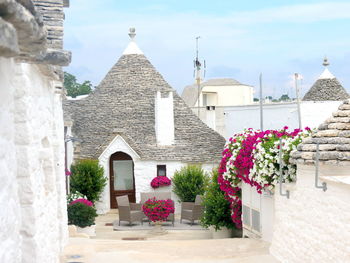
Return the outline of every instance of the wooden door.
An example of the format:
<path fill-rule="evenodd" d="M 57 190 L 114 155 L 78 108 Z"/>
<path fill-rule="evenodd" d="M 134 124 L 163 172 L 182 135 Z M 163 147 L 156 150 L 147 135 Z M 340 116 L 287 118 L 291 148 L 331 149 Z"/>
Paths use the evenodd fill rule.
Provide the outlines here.
<path fill-rule="evenodd" d="M 111 208 L 117 208 L 116 196 L 128 195 L 130 202 L 136 202 L 135 193 L 134 166 L 133 160 L 128 154 L 121 152 L 117 152 L 110 156 L 110 192 Z"/>

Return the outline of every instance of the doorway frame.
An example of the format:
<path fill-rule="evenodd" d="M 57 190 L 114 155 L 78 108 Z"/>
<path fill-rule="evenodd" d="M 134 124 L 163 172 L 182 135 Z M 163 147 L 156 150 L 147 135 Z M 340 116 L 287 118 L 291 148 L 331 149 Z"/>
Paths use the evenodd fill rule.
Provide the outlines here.
<path fill-rule="evenodd" d="M 135 167 L 134 161 L 130 155 L 126 153 L 121 151 L 117 151 L 110 156 L 109 163 L 109 170 L 110 200 L 110 209 L 114 209 L 118 208 L 116 200 L 116 197 L 119 196 L 128 195 L 129 201 L 134 203 L 135 201 L 136 203 L 136 196 L 135 177 L 134 167 Z M 119 160 L 131 160 L 132 162 L 133 187 L 133 189 L 131 190 L 125 190 L 115 191 L 114 188 L 114 176 L 113 161 L 117 161 Z"/>

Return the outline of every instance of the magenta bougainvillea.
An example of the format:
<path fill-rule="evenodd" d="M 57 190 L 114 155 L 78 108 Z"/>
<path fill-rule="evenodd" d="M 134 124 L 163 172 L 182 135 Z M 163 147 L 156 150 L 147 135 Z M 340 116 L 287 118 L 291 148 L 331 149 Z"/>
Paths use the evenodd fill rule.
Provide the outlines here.
<path fill-rule="evenodd" d="M 153 199 L 149 199 L 143 204 L 142 209 L 144 213 L 152 222 L 161 221 L 166 221 L 169 215 L 169 214 L 174 213 L 175 209 L 174 207 L 174 203 L 171 199 L 165 200 L 158 200 L 155 198 L 151 198 Z"/>
<path fill-rule="evenodd" d="M 84 204 L 88 206 L 92 206 L 91 207 L 93 206 L 93 202 L 92 202 L 88 200 L 83 198 L 78 198 L 80 199 L 77 199 L 69 203 L 69 205 L 72 205 L 79 202 L 80 203 Z"/>
<path fill-rule="evenodd" d="M 285 181 L 295 181 L 296 169 L 295 165 L 289 163 L 290 152 L 296 149 L 297 145 L 301 142 L 302 138 L 308 136 L 311 131 L 309 128 L 305 128 L 306 132 L 304 132 L 300 129 L 296 129 L 290 132 L 286 126 L 280 130 L 255 131 L 249 129 L 242 133 L 233 136 L 226 145 L 222 155 L 223 156 L 219 167 L 219 173 L 218 182 L 222 191 L 224 191 L 227 199 L 231 202 L 232 216 L 232 220 L 238 228 L 242 228 L 241 215 L 241 184 L 246 183 L 256 188 L 257 192 L 261 194 L 263 190 L 268 190 L 272 191 L 279 178 L 279 156 L 280 140 L 282 143 L 282 170 Z"/>
<path fill-rule="evenodd" d="M 157 188 L 163 186 L 167 186 L 171 185 L 171 181 L 168 177 L 164 176 L 158 176 L 154 178 L 153 178 L 151 182 L 151 184 L 150 182 L 152 188 Z"/>

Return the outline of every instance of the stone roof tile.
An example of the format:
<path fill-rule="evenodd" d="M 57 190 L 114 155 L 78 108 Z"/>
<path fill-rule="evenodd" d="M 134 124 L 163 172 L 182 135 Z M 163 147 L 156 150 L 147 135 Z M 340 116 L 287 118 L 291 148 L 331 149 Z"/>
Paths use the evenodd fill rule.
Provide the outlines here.
<path fill-rule="evenodd" d="M 120 134 L 139 155 L 141 159 L 150 160 L 172 160 L 188 162 L 219 162 L 225 141 L 223 137 L 203 123 L 191 110 L 142 54 L 128 54 L 121 57 L 108 73 L 97 88 L 87 97 L 81 100 L 69 101 L 64 102 L 64 112 L 69 112 L 73 120 L 72 130 L 75 136 L 81 140 L 80 158 L 98 158 L 103 151 L 118 133 Z M 155 97 L 157 91 L 165 92 L 174 91 L 174 99 L 175 144 L 171 146 L 165 146 L 159 147 L 156 142 L 154 108 Z"/>
<path fill-rule="evenodd" d="M 350 105 L 350 101 L 349 99 L 339 106 L 337 111 L 333 115 L 333 116 L 326 120 L 312 136 L 304 139 L 302 143 L 297 147 L 297 151 L 293 151 L 291 161 L 294 163 L 313 164 L 315 160 L 317 145 L 319 145 L 319 160 L 325 164 L 346 165 L 350 164 L 350 110 L 349 112 Z"/>

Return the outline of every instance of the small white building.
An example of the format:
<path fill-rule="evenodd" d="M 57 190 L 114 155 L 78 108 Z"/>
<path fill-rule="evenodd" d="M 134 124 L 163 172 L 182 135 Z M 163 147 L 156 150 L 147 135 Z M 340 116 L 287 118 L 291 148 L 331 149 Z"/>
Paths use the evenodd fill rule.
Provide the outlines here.
<path fill-rule="evenodd" d="M 198 90 L 198 86 L 196 84 L 187 86 L 183 89 L 182 97 L 189 107 L 198 107 L 198 105 L 201 107 L 213 106 L 217 106 L 221 107 L 225 106 L 244 105 L 253 103 L 253 95 L 254 91 L 252 86 L 246 85 L 241 83 L 234 79 L 230 78 L 218 78 L 216 79 L 210 79 L 200 85 L 200 90 Z"/>
<path fill-rule="evenodd" d="M 204 170 L 209 171 L 220 162 L 221 154 L 225 141 L 223 137 L 211 129 L 198 118 L 156 70 L 138 47 L 134 41 L 135 33 L 131 28 L 130 33 L 131 41 L 118 61 L 107 74 L 98 87 L 88 97 L 78 100 L 66 100 L 65 107 L 66 117 L 70 119 L 72 126 L 67 128 L 67 132 L 81 141 L 74 143 L 74 159 L 99 159 L 99 164 L 103 166 L 108 183 L 97 206 L 99 213 L 106 213 L 112 208 L 117 208 L 116 196 L 128 195 L 130 201 L 138 201 L 140 197 L 139 193 L 153 191 L 150 185 L 151 180 L 155 177 L 165 175 L 171 178 L 175 171 L 188 164 L 201 164 Z"/>
<path fill-rule="evenodd" d="M 317 128 L 319 124 L 323 122 L 330 114 L 336 110 L 343 100 L 349 98 L 349 95 L 336 78 L 328 69 L 329 62 L 326 58 L 322 64 L 326 67 L 309 90 L 305 95 L 300 104 L 301 120 L 302 129 L 307 126 L 311 128 Z M 248 128 L 260 129 L 260 108 L 259 104 L 251 104 L 244 105 L 225 106 L 205 107 L 191 107 L 194 112 L 199 115 L 202 120 L 209 126 L 218 132 L 228 140 L 233 134 L 238 133 Z M 290 129 L 299 128 L 298 111 L 297 103 L 295 102 L 287 102 L 269 103 L 263 104 L 263 129 L 280 129 L 287 125 Z"/>

